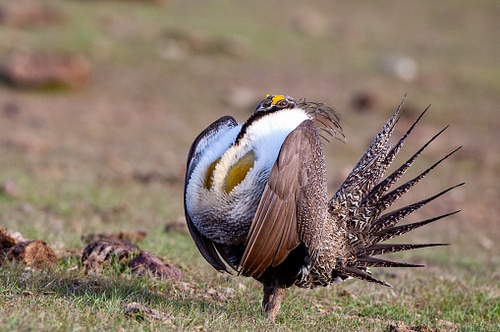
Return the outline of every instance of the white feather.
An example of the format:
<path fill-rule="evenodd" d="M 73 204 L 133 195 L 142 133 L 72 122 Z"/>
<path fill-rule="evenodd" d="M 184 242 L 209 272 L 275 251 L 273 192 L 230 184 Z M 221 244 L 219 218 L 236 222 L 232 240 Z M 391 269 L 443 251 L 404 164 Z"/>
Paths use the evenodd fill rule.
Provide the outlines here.
<path fill-rule="evenodd" d="M 263 171 L 270 171 L 276 160 L 282 145 L 288 134 L 296 128 L 304 121 L 310 118 L 305 111 L 299 108 L 295 108 L 290 110 L 285 110 L 269 114 L 253 123 L 248 127 L 245 135 L 240 141 L 238 145 L 232 146 L 225 152 L 217 166 L 214 175 L 214 186 L 223 186 L 225 177 L 230 167 L 250 151 L 254 151 L 256 159 L 254 166 L 246 178 L 250 179 L 254 178 L 251 173 L 257 173 Z"/>

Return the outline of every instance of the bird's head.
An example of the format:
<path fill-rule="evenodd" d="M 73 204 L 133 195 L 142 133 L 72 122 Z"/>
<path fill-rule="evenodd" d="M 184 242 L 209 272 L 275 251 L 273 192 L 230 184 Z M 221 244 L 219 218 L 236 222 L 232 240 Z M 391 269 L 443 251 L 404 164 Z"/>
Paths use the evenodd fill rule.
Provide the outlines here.
<path fill-rule="evenodd" d="M 297 107 L 297 103 L 294 98 L 289 96 L 283 95 L 275 95 L 267 94 L 265 99 L 260 102 L 255 111 L 255 113 L 266 112 L 270 112 L 278 110 L 287 109 L 291 109 Z"/>

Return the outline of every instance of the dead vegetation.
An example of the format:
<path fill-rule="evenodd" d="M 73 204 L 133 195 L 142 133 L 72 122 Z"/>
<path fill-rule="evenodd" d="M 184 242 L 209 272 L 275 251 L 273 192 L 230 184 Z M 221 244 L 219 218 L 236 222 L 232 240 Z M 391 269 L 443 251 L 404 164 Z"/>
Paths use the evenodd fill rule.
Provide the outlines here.
<path fill-rule="evenodd" d="M 119 266 L 117 271 L 124 272 L 127 268 L 135 275 L 163 280 L 173 279 L 180 280 L 184 278 L 184 274 L 177 268 L 170 264 L 164 264 L 161 259 L 151 252 L 141 250 L 138 246 L 128 241 L 133 240 L 137 243 L 146 236 L 146 232 L 127 232 L 96 234 L 89 234 L 82 239 L 88 243 L 80 254 L 64 252 L 60 256 L 80 257 L 81 265 L 87 274 L 94 275 L 102 274 L 103 269 Z M 53 249 L 48 246 L 46 242 L 39 240 L 25 240 L 21 234 L 0 226 L 0 265 L 10 262 L 22 264 L 35 269 L 41 269 L 54 268 L 58 263 L 58 258 Z"/>

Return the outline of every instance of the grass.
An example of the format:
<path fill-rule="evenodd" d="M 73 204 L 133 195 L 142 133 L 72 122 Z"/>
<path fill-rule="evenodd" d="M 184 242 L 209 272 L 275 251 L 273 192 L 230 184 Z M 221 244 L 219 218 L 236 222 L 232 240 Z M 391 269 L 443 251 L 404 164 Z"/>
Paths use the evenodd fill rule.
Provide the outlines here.
<path fill-rule="evenodd" d="M 40 330 L 45 331 L 106 330 L 119 331 L 178 330 L 387 331 L 390 324 L 422 325 L 443 330 L 500 331 L 500 264 L 498 214 L 500 164 L 497 110 L 500 103 L 500 47 L 497 42 L 499 4 L 492 0 L 476 2 L 388 1 L 381 3 L 312 1 L 309 8 L 291 0 L 286 7 L 262 1 L 240 4 L 227 1 L 178 2 L 157 6 L 124 1 L 46 1 L 65 15 L 65 24 L 27 28 L 0 25 L 0 56 L 15 50 L 32 50 L 80 52 L 92 62 L 92 79 L 86 87 L 73 91 L 22 91 L 0 85 L 0 184 L 11 180 L 20 190 L 19 196 L 0 192 L 0 225 L 21 232 L 26 238 L 45 240 L 61 258 L 56 269 L 36 272 L 14 263 L 0 266 L 0 329 L 16 331 Z M 258 99 L 269 91 L 326 102 L 340 112 L 347 143 L 333 142 L 325 147 L 329 184 L 333 192 L 406 92 L 409 118 L 431 103 L 432 107 L 408 144 L 407 155 L 448 123 L 451 127 L 422 157 L 416 168 L 423 169 L 457 146 L 465 145 L 457 155 L 430 174 L 411 194 L 415 200 L 465 180 L 467 185 L 409 219 L 414 221 L 458 209 L 463 211 L 450 219 L 419 229 L 403 240 L 411 242 L 450 242 L 452 246 L 397 255 L 397 259 L 427 264 L 421 269 L 374 270 L 375 275 L 394 285 L 392 289 L 353 281 L 316 290 L 289 289 L 275 325 L 266 323 L 260 310 L 261 288 L 254 280 L 217 273 L 205 262 L 186 233 L 164 233 L 164 226 L 183 216 L 183 182 L 186 153 L 194 137 L 213 120 L 228 113 L 243 122 L 253 106 L 239 108 L 226 101 L 235 88 L 250 89 Z M 186 277 L 180 282 L 140 278 L 114 264 L 98 276 L 85 275 L 78 256 L 85 246 L 79 238 L 86 233 L 144 229 L 149 235 L 138 245 L 181 269 Z M 240 36 L 250 47 L 241 59 L 219 54 L 187 54 L 176 60 L 163 57 L 164 31 L 169 29 L 202 30 L 215 38 Z M 394 53 L 410 55 L 419 63 L 419 76 L 414 82 L 404 82 L 376 66 L 382 56 Z M 317 38 L 296 32 L 291 21 L 299 8 L 304 16 L 310 9 L 326 14 L 329 23 L 326 34 Z M 364 90 L 377 97 L 373 112 L 357 113 L 349 103 L 353 94 Z M 125 314 L 127 304 L 134 302 L 163 313 L 169 318 L 154 319 L 143 313 L 131 318 Z M 18 112 L 10 116 L 8 109 L 14 107 Z"/>
<path fill-rule="evenodd" d="M 168 323 L 187 330 L 203 327 L 208 330 L 234 329 L 244 331 L 256 326 L 262 328 L 269 328 L 259 311 L 260 290 L 255 283 L 239 278 L 228 279 L 221 275 L 212 276 L 209 282 L 205 282 L 198 276 L 189 278 L 186 284 L 163 282 L 142 278 L 137 278 L 128 273 L 118 274 L 111 269 L 98 277 L 86 277 L 81 271 L 67 268 L 77 262 L 69 260 L 50 273 L 25 270 L 22 266 L 9 265 L 2 267 L 0 288 L 2 296 L 1 325 L 15 330 L 40 329 L 74 330 L 80 328 L 95 330 L 110 329 L 142 330 L 160 329 L 165 322 L 150 320 L 139 320 L 127 319 L 124 314 L 126 303 L 135 302 L 171 315 L 172 319 Z M 464 331 L 494 330 L 499 313 L 498 294 L 491 293 L 492 289 L 478 290 L 476 284 L 465 284 L 458 280 L 437 279 L 419 273 L 408 278 L 411 283 L 399 286 L 393 291 L 359 283 L 336 285 L 327 289 L 308 291 L 297 289 L 290 290 L 286 297 L 282 312 L 278 317 L 277 327 L 286 330 L 305 330 L 314 326 L 326 331 L 344 328 L 383 331 L 390 322 L 404 322 L 409 325 L 441 326 L 445 321 L 460 325 Z M 216 294 L 207 290 L 216 289 Z"/>

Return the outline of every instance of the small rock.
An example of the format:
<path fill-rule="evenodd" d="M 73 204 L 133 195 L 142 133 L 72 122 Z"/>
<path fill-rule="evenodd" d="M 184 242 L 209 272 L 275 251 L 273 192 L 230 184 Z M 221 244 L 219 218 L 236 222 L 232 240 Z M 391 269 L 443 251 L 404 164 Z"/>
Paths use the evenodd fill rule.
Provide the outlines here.
<path fill-rule="evenodd" d="M 131 260 L 129 264 L 130 269 L 135 273 L 142 276 L 151 274 L 156 278 L 165 280 L 168 279 L 175 279 L 179 280 L 184 278 L 184 274 L 180 270 L 173 266 L 169 264 L 164 264 L 158 257 L 151 253 L 146 251 L 142 251 L 140 255 Z"/>
<path fill-rule="evenodd" d="M 385 71 L 394 74 L 402 80 L 410 82 L 415 80 L 418 76 L 418 65 L 416 61 L 412 58 L 408 56 L 394 54 L 390 54 L 382 58 L 380 62 L 380 68 Z"/>
<path fill-rule="evenodd" d="M 76 54 L 22 53 L 13 53 L 2 63 L 0 71 L 0 77 L 11 86 L 19 88 L 47 88 L 51 87 L 74 88 L 82 86 L 88 81 L 90 74 L 90 62 L 82 55 Z"/>

